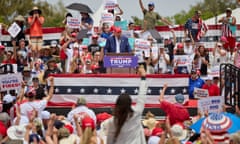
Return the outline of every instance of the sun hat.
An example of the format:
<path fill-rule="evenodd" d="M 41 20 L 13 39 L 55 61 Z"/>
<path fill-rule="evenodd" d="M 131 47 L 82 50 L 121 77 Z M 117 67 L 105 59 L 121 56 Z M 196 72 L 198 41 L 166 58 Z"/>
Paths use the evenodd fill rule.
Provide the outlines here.
<path fill-rule="evenodd" d="M 17 98 L 9 94 L 6 94 L 3 98 L 3 103 L 5 104 L 9 104 L 13 102 L 13 101 Z"/>
<path fill-rule="evenodd" d="M 43 12 L 39 9 L 39 8 L 35 6 L 36 7 L 32 7 L 34 8 L 29 12 L 29 16 L 30 14 L 32 16 L 35 10 L 36 11 L 40 14 Z"/>
<path fill-rule="evenodd" d="M 187 131 L 188 130 L 184 129 L 184 126 L 178 123 L 176 124 L 175 124 L 171 127 L 171 131 L 174 137 L 176 137 L 180 140 L 183 140 L 187 138 Z"/>
<path fill-rule="evenodd" d="M 81 122 L 82 126 L 81 124 L 83 130 L 84 130 L 88 127 L 90 127 L 93 131 L 95 128 L 95 123 L 93 119 L 89 117 L 87 117 L 87 116 L 83 118 Z"/>
<path fill-rule="evenodd" d="M 184 95 L 183 95 L 180 93 L 176 95 L 175 98 L 175 99 L 177 103 L 181 103 L 181 105 L 184 101 L 185 100 Z"/>
<path fill-rule="evenodd" d="M 146 119 L 142 121 L 143 125 L 147 127 L 151 130 L 153 130 L 156 125 L 157 121 L 155 118 L 150 118 Z"/>
<path fill-rule="evenodd" d="M 19 15 L 13 19 L 15 20 L 13 21 L 16 21 L 25 22 L 25 18 L 21 15 Z"/>
<path fill-rule="evenodd" d="M 25 135 L 26 131 L 25 125 L 14 125 L 10 127 L 7 129 L 7 134 L 10 139 L 15 140 L 23 140 Z"/>

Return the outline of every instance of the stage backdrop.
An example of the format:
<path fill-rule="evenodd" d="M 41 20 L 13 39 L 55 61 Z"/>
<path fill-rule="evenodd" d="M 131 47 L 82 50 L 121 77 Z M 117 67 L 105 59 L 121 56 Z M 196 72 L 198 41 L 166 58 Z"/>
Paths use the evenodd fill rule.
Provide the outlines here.
<path fill-rule="evenodd" d="M 49 103 L 49 106 L 61 106 L 65 107 L 68 106 L 72 106 L 76 101 L 78 97 L 83 96 L 86 98 L 89 107 L 109 107 L 113 106 L 115 102 L 118 95 L 125 92 L 131 95 L 133 99 L 133 102 L 135 102 L 139 91 L 139 84 L 140 80 L 139 76 L 135 75 L 104 74 L 102 75 L 76 75 L 64 74 L 62 75 L 54 75 L 55 79 L 54 78 L 55 84 L 55 93 L 53 97 Z M 147 83 L 148 87 L 147 94 L 147 98 L 145 107 L 159 107 L 159 103 L 158 100 L 160 92 L 164 83 L 168 83 L 168 87 L 165 98 L 169 101 L 175 102 L 174 96 L 179 93 L 182 93 L 185 97 L 187 102 L 188 96 L 188 77 L 181 75 L 161 75 L 163 76 L 155 75 L 149 75 L 147 78 Z"/>

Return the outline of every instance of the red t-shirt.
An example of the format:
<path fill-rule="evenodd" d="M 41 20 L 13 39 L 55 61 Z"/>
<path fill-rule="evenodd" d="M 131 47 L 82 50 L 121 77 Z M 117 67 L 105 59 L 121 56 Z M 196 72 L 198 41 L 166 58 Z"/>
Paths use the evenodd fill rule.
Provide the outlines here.
<path fill-rule="evenodd" d="M 6 64 L 16 64 L 16 60 L 14 58 L 9 60 L 5 60 L 1 63 Z"/>
<path fill-rule="evenodd" d="M 204 84 L 202 87 L 202 89 L 204 89 L 208 90 L 209 94 L 209 96 L 220 96 L 220 91 L 219 87 L 215 84 L 211 84 L 209 87 L 207 84 Z"/>
<path fill-rule="evenodd" d="M 173 104 L 169 102 L 165 101 L 162 101 L 160 105 L 160 108 L 165 112 L 168 117 L 169 115 L 169 120 L 171 125 L 173 125 L 177 123 L 182 123 L 186 120 L 189 120 L 190 118 L 189 113 L 185 107 L 179 104 Z"/>

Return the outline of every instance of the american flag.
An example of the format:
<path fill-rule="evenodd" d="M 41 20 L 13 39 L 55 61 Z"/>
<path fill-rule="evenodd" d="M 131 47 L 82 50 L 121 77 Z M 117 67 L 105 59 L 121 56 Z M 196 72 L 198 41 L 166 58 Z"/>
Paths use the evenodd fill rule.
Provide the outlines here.
<path fill-rule="evenodd" d="M 72 106 L 76 101 L 78 97 L 83 96 L 85 97 L 89 107 L 108 107 L 114 105 L 116 100 L 117 96 L 122 93 L 126 93 L 130 94 L 134 103 L 139 91 L 140 78 L 136 75 L 102 74 L 104 75 L 74 75 L 69 74 L 65 75 L 54 75 L 55 87 L 55 93 L 48 106 Z M 152 75 L 147 77 L 147 86 L 148 84 L 146 107 L 158 107 L 159 104 L 158 99 L 164 83 L 168 84 L 167 90 L 165 94 L 166 99 L 170 101 L 174 101 L 174 96 L 179 93 L 182 93 L 188 100 L 188 77 L 184 76 L 170 75 L 158 76 L 160 75 Z"/>

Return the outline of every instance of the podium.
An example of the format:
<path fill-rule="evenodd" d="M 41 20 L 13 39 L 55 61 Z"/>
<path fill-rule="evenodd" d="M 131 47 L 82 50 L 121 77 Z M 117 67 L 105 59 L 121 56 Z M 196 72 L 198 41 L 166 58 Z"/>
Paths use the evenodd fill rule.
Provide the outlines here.
<path fill-rule="evenodd" d="M 138 58 L 131 53 L 107 53 L 104 57 L 104 66 L 106 69 L 107 73 L 114 74 L 135 74 L 136 72 L 136 68 L 138 64 Z"/>

